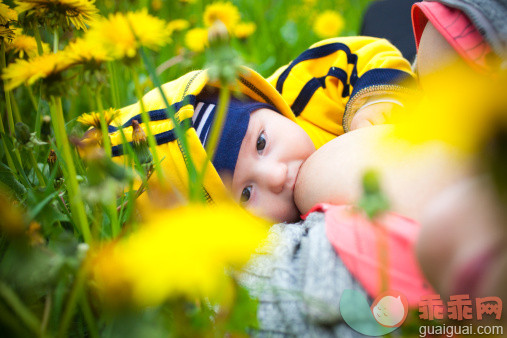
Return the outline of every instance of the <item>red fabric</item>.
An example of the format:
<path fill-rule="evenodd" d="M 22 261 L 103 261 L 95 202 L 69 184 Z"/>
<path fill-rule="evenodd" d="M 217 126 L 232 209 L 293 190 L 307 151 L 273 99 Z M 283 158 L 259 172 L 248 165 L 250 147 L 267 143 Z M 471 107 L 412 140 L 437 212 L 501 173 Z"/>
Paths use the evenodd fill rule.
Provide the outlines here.
<path fill-rule="evenodd" d="M 429 20 L 449 43 L 471 67 L 479 71 L 485 71 L 489 68 L 486 61 L 486 56 L 491 50 L 491 48 L 465 14 L 458 9 L 449 7 L 436 2 L 423 2 L 415 3 L 412 7 L 412 21 L 417 50 L 424 28 Z"/>
<path fill-rule="evenodd" d="M 349 271 L 360 283 L 373 300 L 382 293 L 381 276 L 382 265 L 379 255 L 379 242 L 383 241 L 387 256 L 387 289 L 400 292 L 406 296 L 410 307 L 417 307 L 421 296 L 435 293 L 422 274 L 414 252 L 414 247 L 420 228 L 419 224 L 412 220 L 394 213 L 387 213 L 374 223 L 369 220 L 363 213 L 359 212 L 353 206 L 341 205 L 318 204 L 311 211 L 321 211 L 325 213 L 326 234 L 329 240 Z"/>

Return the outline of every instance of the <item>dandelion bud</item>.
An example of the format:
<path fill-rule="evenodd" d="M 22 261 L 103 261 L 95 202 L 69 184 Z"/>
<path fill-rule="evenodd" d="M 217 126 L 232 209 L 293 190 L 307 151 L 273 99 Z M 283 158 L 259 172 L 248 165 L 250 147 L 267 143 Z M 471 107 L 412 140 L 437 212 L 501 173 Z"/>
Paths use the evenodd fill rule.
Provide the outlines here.
<path fill-rule="evenodd" d="M 57 159 L 55 151 L 51 149 L 49 155 L 47 159 L 47 162 L 51 169 L 55 164 Z"/>
<path fill-rule="evenodd" d="M 363 189 L 364 193 L 376 193 L 380 192 L 380 187 L 378 174 L 374 171 L 373 170 L 369 170 L 364 174 L 363 179 Z"/>
<path fill-rule="evenodd" d="M 215 44 L 219 43 L 226 42 L 229 40 L 229 34 L 227 28 L 222 21 L 219 20 L 215 20 L 212 25 L 208 30 L 208 40 L 210 44 Z"/>
<path fill-rule="evenodd" d="M 44 141 L 48 141 L 50 137 L 51 133 L 51 120 L 50 116 L 46 115 L 42 117 L 41 132 L 41 139 Z"/>
<path fill-rule="evenodd" d="M 27 125 L 21 122 L 17 122 L 15 126 L 15 136 L 19 143 L 23 145 L 24 145 L 30 141 L 31 136 L 29 128 Z"/>
<path fill-rule="evenodd" d="M 140 126 L 138 121 L 137 120 L 133 120 L 131 125 L 132 125 L 133 130 L 132 131 L 132 141 L 133 141 L 135 145 L 139 146 L 142 142 L 146 142 L 147 139 L 144 131 Z"/>
<path fill-rule="evenodd" d="M 359 207 L 364 210 L 370 219 L 374 219 L 378 215 L 388 210 L 389 208 L 389 202 L 386 196 L 382 191 L 378 173 L 373 170 L 368 170 L 363 176 L 363 195 L 359 202 Z"/>
<path fill-rule="evenodd" d="M 134 147 L 134 151 L 139 161 L 142 165 L 147 164 L 151 164 L 153 159 L 152 155 L 150 151 L 147 143 L 147 139 L 144 130 L 140 126 L 138 121 L 134 120 L 132 122 L 132 139 Z"/>
<path fill-rule="evenodd" d="M 50 150 L 47 160 L 49 167 L 51 173 L 54 169 L 56 165 L 57 158 L 56 154 L 54 150 Z M 63 172 L 62 174 L 61 168 L 58 167 L 56 175 L 55 180 L 58 180 L 62 178 L 63 176 Z"/>

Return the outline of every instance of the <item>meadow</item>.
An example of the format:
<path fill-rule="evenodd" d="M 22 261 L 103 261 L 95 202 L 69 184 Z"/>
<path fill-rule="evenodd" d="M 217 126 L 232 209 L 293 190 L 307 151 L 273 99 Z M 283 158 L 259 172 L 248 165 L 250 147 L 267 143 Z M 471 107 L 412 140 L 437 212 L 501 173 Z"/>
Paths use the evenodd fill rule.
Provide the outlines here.
<path fill-rule="evenodd" d="M 214 68 L 220 81 L 233 81 L 237 65 L 247 65 L 266 77 L 314 43 L 328 37 L 357 34 L 367 1 L 324 0 L 211 2 L 195 0 L 112 1 L 62 0 L 17 0 L 0 2 L 0 28 L 2 87 L 0 105 L 0 331 L 2 336 L 75 337 L 120 337 L 244 335 L 257 325 L 255 302 L 237 282 L 229 269 L 241 266 L 266 236 L 267 224 L 230 205 L 210 209 L 193 194 L 194 204 L 159 210 L 140 210 L 137 201 L 148 187 L 148 177 L 158 175 L 161 191 L 171 188 L 159 166 L 162 160 L 153 155 L 154 140 L 150 128 L 133 130 L 123 137 L 132 139 L 135 145 L 129 148 L 124 165 L 111 160 L 107 127 L 119 109 L 135 102 L 147 92 L 192 70 Z M 192 185 L 199 187 L 200 172 L 197 167 Z"/>

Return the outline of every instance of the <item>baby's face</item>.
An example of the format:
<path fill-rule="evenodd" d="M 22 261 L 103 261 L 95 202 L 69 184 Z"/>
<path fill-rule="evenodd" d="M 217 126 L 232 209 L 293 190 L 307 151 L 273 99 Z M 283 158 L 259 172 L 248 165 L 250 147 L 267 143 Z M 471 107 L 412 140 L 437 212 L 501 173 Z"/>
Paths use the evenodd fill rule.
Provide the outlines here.
<path fill-rule="evenodd" d="M 316 150 L 310 138 L 301 127 L 289 119 L 272 110 L 264 108 L 251 113 L 248 129 L 241 145 L 232 182 L 232 191 L 234 198 L 248 209 L 261 216 L 266 217 L 278 222 L 298 220 L 300 215 L 294 201 L 294 187 L 301 164 Z"/>

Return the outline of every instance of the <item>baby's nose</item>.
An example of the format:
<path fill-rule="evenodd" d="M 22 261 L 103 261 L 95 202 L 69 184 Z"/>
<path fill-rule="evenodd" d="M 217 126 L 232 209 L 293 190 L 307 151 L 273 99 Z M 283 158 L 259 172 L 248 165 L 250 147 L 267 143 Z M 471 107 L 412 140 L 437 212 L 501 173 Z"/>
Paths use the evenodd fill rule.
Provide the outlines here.
<path fill-rule="evenodd" d="M 264 179 L 266 184 L 271 191 L 275 193 L 279 193 L 283 190 L 285 183 L 287 179 L 288 169 L 287 165 L 284 163 L 274 163 L 267 167 L 264 174 Z"/>

